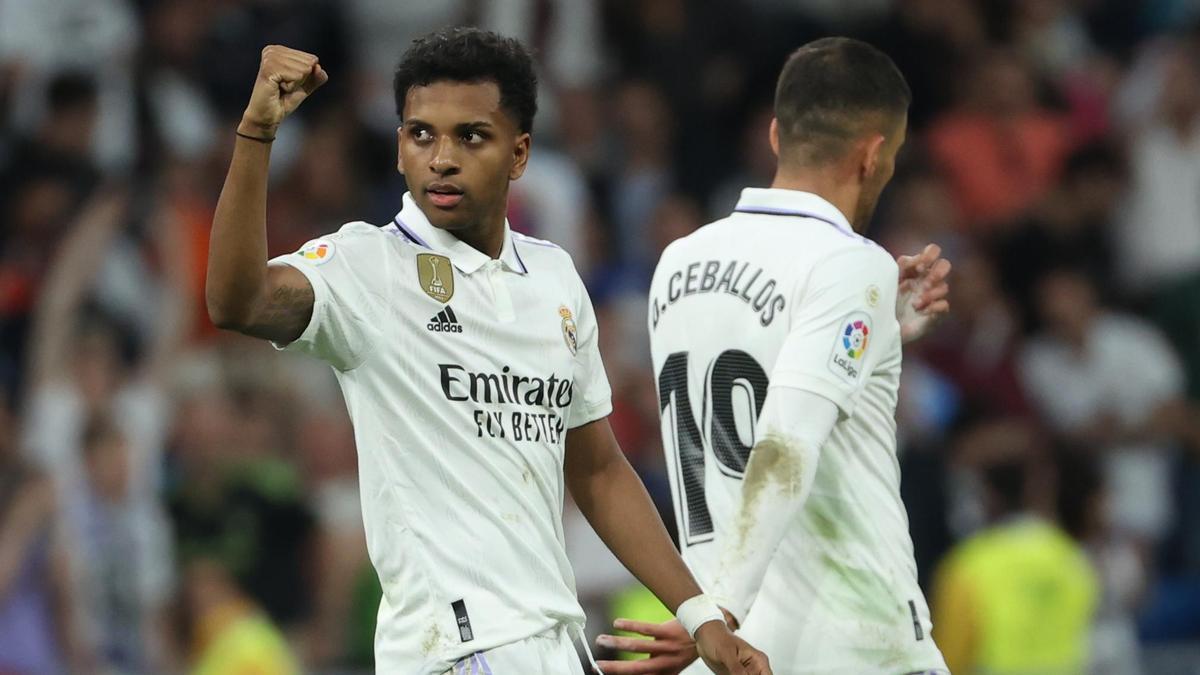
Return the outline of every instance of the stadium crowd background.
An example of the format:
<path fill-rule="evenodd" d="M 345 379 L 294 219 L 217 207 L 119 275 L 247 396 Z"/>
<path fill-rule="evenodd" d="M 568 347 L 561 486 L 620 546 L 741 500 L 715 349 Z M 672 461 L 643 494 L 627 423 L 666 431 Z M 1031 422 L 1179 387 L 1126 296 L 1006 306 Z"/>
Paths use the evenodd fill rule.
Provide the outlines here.
<path fill-rule="evenodd" d="M 553 240 L 572 253 L 597 306 L 619 441 L 673 525 L 657 425 L 658 403 L 647 351 L 644 292 L 663 246 L 729 211 L 743 186 L 768 186 L 775 161 L 766 142 L 774 80 L 787 53 L 809 39 L 833 33 L 865 38 L 894 57 L 915 91 L 908 145 L 869 234 L 894 253 L 911 253 L 932 240 L 952 259 L 952 315 L 931 338 L 907 348 L 899 424 L 903 485 L 922 582 L 937 606 L 937 569 L 952 547 L 1004 510 L 1051 514 L 1088 553 L 1101 583 L 1092 655 L 1095 673 L 1200 673 L 1200 73 L 1200 3 L 1188 0 L 466 0 L 0 0 L 0 526 L 0 671 L 221 672 L 218 663 L 196 666 L 201 651 L 242 609 L 255 607 L 288 637 L 298 662 L 315 672 L 367 671 L 377 590 L 361 531 L 352 430 L 328 368 L 211 327 L 202 305 L 209 224 L 262 45 L 279 43 L 317 54 L 332 80 L 281 128 L 274 148 L 268 221 L 271 255 L 287 252 L 349 220 L 390 221 L 405 187 L 396 170 L 391 70 L 410 39 L 445 24 L 472 23 L 520 37 L 538 51 L 542 89 L 530 170 L 513 188 L 509 217 L 515 229 Z M 618 608 L 636 608 L 637 587 L 568 504 L 568 544 L 594 634 Z"/>

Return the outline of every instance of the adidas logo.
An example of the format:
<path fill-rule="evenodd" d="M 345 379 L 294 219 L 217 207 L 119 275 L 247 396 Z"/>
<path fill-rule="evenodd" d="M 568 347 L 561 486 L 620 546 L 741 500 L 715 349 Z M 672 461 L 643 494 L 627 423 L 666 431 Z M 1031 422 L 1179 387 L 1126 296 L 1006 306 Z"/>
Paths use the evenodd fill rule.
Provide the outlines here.
<path fill-rule="evenodd" d="M 461 333 L 463 329 L 451 307 L 448 306 L 429 320 L 427 325 L 427 329 L 432 332 L 455 333 Z"/>

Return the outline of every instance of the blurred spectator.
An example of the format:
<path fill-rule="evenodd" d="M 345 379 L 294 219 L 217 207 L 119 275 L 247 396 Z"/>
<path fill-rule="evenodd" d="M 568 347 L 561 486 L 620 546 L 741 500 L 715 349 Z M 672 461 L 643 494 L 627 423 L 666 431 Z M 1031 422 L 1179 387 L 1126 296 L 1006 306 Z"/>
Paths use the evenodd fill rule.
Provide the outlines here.
<path fill-rule="evenodd" d="M 568 157 L 549 147 L 539 144 L 534 148 L 521 179 L 510 184 L 508 218 L 513 229 L 532 236 L 551 241 L 570 253 L 582 277 L 587 278 L 593 264 L 592 253 L 586 245 L 588 219 L 591 212 L 591 196 L 584 176 L 577 165 Z"/>
<path fill-rule="evenodd" d="M 312 585 L 314 542 L 313 516 L 305 500 L 296 467 L 280 451 L 285 438 L 271 408 L 286 405 L 286 399 L 263 391 L 243 393 L 236 402 L 220 387 L 196 393 L 182 404 L 181 423 L 175 432 L 175 449 L 185 481 L 179 483 L 167 498 L 181 561 L 186 562 L 199 558 L 216 559 L 274 620 L 289 630 L 298 629 L 310 619 L 315 591 Z"/>
<path fill-rule="evenodd" d="M 459 24 L 468 18 L 469 3 L 464 0 L 440 0 L 436 2 L 396 2 L 392 0 L 351 0 L 341 3 L 345 9 L 354 38 L 349 44 L 359 68 L 354 75 L 360 117 L 377 134 L 393 140 L 397 123 L 392 77 L 400 56 L 414 39 L 443 26 Z M 331 79 L 338 76 L 337 72 L 330 71 Z"/>
<path fill-rule="evenodd" d="M 1020 216 L 1046 194 L 1058 177 L 1061 165 L 1070 148 L 1065 126 L 1058 116 L 1038 104 L 1031 74 L 1010 51 L 996 49 L 980 56 L 964 78 L 965 95 L 958 106 L 936 120 L 930 129 L 928 139 L 933 157 L 946 173 L 968 228 L 983 236 L 1005 228 L 1009 221 Z"/>
<path fill-rule="evenodd" d="M 1083 545 L 1096 571 L 1100 587 L 1100 600 L 1092 633 L 1089 671 L 1090 675 L 1138 675 L 1142 672 L 1141 657 L 1134 618 L 1145 593 L 1147 580 L 1144 560 L 1134 542 L 1113 530 L 1109 515 L 1108 498 L 1102 474 L 1092 457 L 1084 451 L 1064 452 L 1057 463 L 1058 487 L 1058 510 L 1063 528 Z"/>
<path fill-rule="evenodd" d="M 1086 26 L 1072 3 L 1065 0 L 1018 0 L 1009 4 L 1011 13 L 1010 25 L 1011 37 L 1018 50 L 1038 71 L 1055 78 L 1061 77 L 1069 72 L 1083 67 L 1085 61 L 1093 52 Z"/>
<path fill-rule="evenodd" d="M 954 312 L 944 325 L 924 344 L 917 347 L 931 366 L 950 380 L 957 389 L 962 406 L 975 412 L 1008 415 L 1022 415 L 1029 411 L 1017 367 L 1020 344 L 1019 320 L 1009 299 L 1003 295 L 992 264 L 987 258 L 978 254 L 971 254 L 955 261 L 954 282 L 951 287 L 951 302 Z"/>
<path fill-rule="evenodd" d="M 0 339 L 4 347 L 0 355 L 0 374 L 5 392 L 21 403 L 18 392 L 23 374 L 32 311 L 52 252 L 62 233 L 64 222 L 71 218 L 75 200 L 69 178 L 57 173 L 34 172 L 18 179 L 11 189 L 13 197 L 0 202 L 0 216 L 3 220 L 3 236 L 0 240 Z"/>
<path fill-rule="evenodd" d="M 80 586 L 80 597 L 100 660 L 105 668 L 123 673 L 145 673 L 166 672 L 169 666 L 166 608 L 172 585 L 172 557 L 161 514 L 146 508 L 135 500 L 131 490 L 131 450 L 128 441 L 114 423 L 101 414 L 88 422 L 83 432 L 82 449 L 86 478 L 81 490 L 67 499 L 73 530 L 81 535 L 77 553 L 86 561 Z"/>
<path fill-rule="evenodd" d="M 185 325 L 186 304 L 179 300 L 178 283 L 165 285 L 165 306 L 156 314 L 158 331 L 137 362 L 127 363 L 121 332 L 101 314 L 82 322 L 85 296 L 101 267 L 110 258 L 127 213 L 128 199 L 122 189 L 111 189 L 90 202 L 57 253 L 35 310 L 27 376 L 26 444 L 35 464 L 53 476 L 62 499 L 76 592 L 84 609 L 86 637 L 105 666 L 132 672 L 162 670 L 166 656 L 160 615 L 170 586 L 172 561 L 159 493 L 164 434 L 168 416 L 162 390 L 167 363 L 173 357 Z M 177 259 L 179 247 L 166 226 L 155 234 L 161 259 Z"/>
<path fill-rule="evenodd" d="M 707 203 L 707 221 L 712 221 L 728 216 L 735 207 L 743 189 L 750 187 L 769 188 L 774 179 L 777 159 L 770 144 L 769 130 L 774 114 L 774 103 L 763 105 L 752 113 L 742 132 L 739 162 L 728 177 L 716 188 Z"/>
<path fill-rule="evenodd" d="M 127 0 L 59 0 L 49 3 L 38 0 L 8 0 L 0 5 L 0 70 L 6 67 L 15 73 L 12 119 L 14 128 L 28 130 L 37 128 L 45 117 L 44 94 L 56 73 L 66 70 L 88 73 L 97 84 L 99 114 L 92 152 L 96 162 L 106 169 L 124 171 L 131 168 L 137 155 L 138 140 L 132 64 L 140 43 L 141 27 L 134 9 Z"/>
<path fill-rule="evenodd" d="M 614 101 L 614 111 L 620 134 L 622 156 L 613 179 L 611 203 L 612 220 L 615 224 L 616 252 L 620 261 L 644 267 L 651 267 L 657 259 L 652 259 L 644 233 L 660 200 L 674 188 L 675 178 L 671 163 L 674 128 L 667 104 L 662 92 L 649 82 L 634 81 L 622 86 Z"/>
<path fill-rule="evenodd" d="M 1027 320 L 1035 317 L 1035 290 L 1037 282 L 1054 268 L 1066 265 L 1083 272 L 1104 298 L 1116 297 L 1110 273 L 1114 263 L 1113 248 L 1109 241 L 1113 213 L 1124 191 L 1126 175 L 1122 159 L 1112 147 L 1093 145 L 1079 149 L 1068 158 L 1062 180 L 1035 211 L 1011 233 L 998 242 L 997 255 L 1002 285 L 1019 303 Z"/>
<path fill-rule="evenodd" d="M 210 560 L 195 560 L 189 564 L 184 576 L 183 605 L 190 649 L 190 675 L 228 675 L 236 673 L 250 673 L 265 675 L 298 675 L 301 671 L 282 634 L 238 587 L 230 573 L 218 563 Z"/>
<path fill-rule="evenodd" d="M 1157 543 L 1172 523 L 1172 444 L 1187 417 L 1182 397 L 1184 384 L 1178 359 L 1160 332 L 1139 319 L 1109 311 L 1098 303 L 1093 286 L 1079 272 L 1060 270 L 1047 275 L 1038 285 L 1039 313 L 1044 329 L 1025 346 L 1020 357 L 1020 372 L 1026 389 L 1046 424 L 1081 446 L 1094 449 L 1105 466 L 1106 483 L 1111 489 L 1114 524 L 1121 533 L 1134 535 L 1147 544 Z"/>
<path fill-rule="evenodd" d="M 561 123 L 559 119 L 564 111 L 560 109 L 558 95 L 560 91 L 576 92 L 589 91 L 597 82 L 603 69 L 599 8 L 595 0 L 491 0 L 481 3 L 479 26 L 516 38 L 532 48 L 538 63 L 540 91 L 537 124 L 542 129 L 557 128 Z"/>
<path fill-rule="evenodd" d="M 950 83 L 961 82 L 962 63 L 972 60 L 986 45 L 987 37 L 985 23 L 978 3 L 971 0 L 898 0 L 887 20 L 871 34 L 871 41 L 891 56 L 905 76 L 914 95 L 908 121 L 914 130 L 924 131 L 936 114 L 949 106 L 955 93 Z"/>
<path fill-rule="evenodd" d="M 94 187 L 99 174 L 92 156 L 92 147 L 98 120 L 97 85 L 90 76 L 79 72 L 66 72 L 54 76 L 47 85 L 45 113 L 31 133 L 17 138 L 10 151 L 10 172 L 0 171 L 0 193 L 10 197 L 19 195 L 18 185 L 26 172 L 56 174 L 69 181 L 72 194 L 71 204 L 75 202 Z"/>
<path fill-rule="evenodd" d="M 941 565 L 933 595 L 934 637 L 954 674 L 1025 675 L 1032 673 L 1083 673 L 1088 661 L 1090 631 L 1098 593 L 1097 580 L 1082 547 L 1043 515 L 1045 480 L 1031 469 L 1042 464 L 1027 444 L 1032 434 L 1018 423 L 1002 420 L 982 423 L 968 430 L 958 442 L 969 452 L 982 486 L 987 527 L 956 546 Z"/>
<path fill-rule="evenodd" d="M 1149 109 L 1131 122 L 1135 125 L 1131 142 L 1131 188 L 1126 209 L 1116 224 L 1116 242 L 1122 254 L 1117 261 L 1121 279 L 1127 291 L 1148 298 L 1154 319 L 1171 340 L 1185 360 L 1192 395 L 1200 398 L 1200 188 L 1200 76 L 1200 48 L 1194 43 L 1168 44 L 1145 54 L 1145 63 L 1129 77 L 1143 77 L 1130 84 L 1150 83 Z"/>
<path fill-rule="evenodd" d="M 81 634 L 75 594 L 66 557 L 60 512 L 52 479 L 28 467 L 17 451 L 13 420 L 6 400 L 0 397 L 0 637 L 0 673 L 33 673 L 88 672 L 95 664 Z"/>

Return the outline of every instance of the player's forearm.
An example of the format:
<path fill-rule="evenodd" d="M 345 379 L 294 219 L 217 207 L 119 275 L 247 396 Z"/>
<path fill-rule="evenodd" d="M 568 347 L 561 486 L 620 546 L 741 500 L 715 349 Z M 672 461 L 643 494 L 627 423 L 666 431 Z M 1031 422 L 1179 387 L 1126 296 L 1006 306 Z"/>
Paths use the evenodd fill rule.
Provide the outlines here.
<path fill-rule="evenodd" d="M 623 457 L 600 472 L 594 474 L 572 490 L 573 497 L 597 533 L 619 560 L 656 596 L 673 612 L 684 601 L 702 592 L 674 546 L 653 503 L 636 473 Z"/>
<path fill-rule="evenodd" d="M 247 323 L 254 304 L 265 294 L 267 273 L 266 208 L 270 144 L 238 137 L 229 170 L 216 207 L 210 238 L 206 286 L 206 302 L 210 318 L 220 327 L 236 328 Z M 247 129 L 241 133 L 259 136 L 264 130 Z"/>
<path fill-rule="evenodd" d="M 723 544 L 714 594 L 718 602 L 740 622 L 744 620 L 757 594 L 770 561 L 785 535 L 788 526 L 798 515 L 811 488 L 812 478 L 808 467 L 818 454 L 818 450 L 798 439 L 771 434 L 755 445 L 745 472 L 742 500 L 733 520 L 733 529 Z"/>
<path fill-rule="evenodd" d="M 799 515 L 814 483 L 820 451 L 837 419 L 837 408 L 831 401 L 806 391 L 784 387 L 772 388 L 760 419 L 762 437 L 754 446 L 744 475 L 740 504 L 734 516 L 732 530 L 720 539 L 721 555 L 714 593 L 718 601 L 740 621 L 744 620 L 756 597 L 767 569 L 789 526 Z"/>

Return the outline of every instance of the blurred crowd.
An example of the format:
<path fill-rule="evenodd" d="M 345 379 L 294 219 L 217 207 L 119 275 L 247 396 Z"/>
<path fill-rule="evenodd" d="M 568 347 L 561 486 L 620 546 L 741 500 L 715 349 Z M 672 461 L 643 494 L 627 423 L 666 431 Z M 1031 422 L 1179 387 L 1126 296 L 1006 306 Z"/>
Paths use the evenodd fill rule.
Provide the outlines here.
<path fill-rule="evenodd" d="M 1200 253 L 1200 1 L 1174 0 L 0 0 L 0 673 L 222 673 L 247 658 L 272 673 L 369 671 L 378 585 L 367 559 L 359 509 L 354 438 L 335 381 L 324 366 L 212 328 L 203 309 L 204 271 L 212 213 L 262 47 L 275 42 L 317 54 L 332 80 L 280 129 L 272 158 L 267 236 L 274 256 L 352 220 L 388 223 L 405 188 L 396 166 L 392 69 L 410 39 L 443 25 L 472 23 L 519 37 L 536 50 L 542 91 L 529 169 L 510 194 L 513 229 L 555 241 L 572 253 L 597 307 L 619 441 L 673 526 L 645 328 L 645 291 L 657 256 L 669 242 L 729 212 L 743 186 L 769 186 L 775 163 L 767 139 L 775 77 L 788 52 L 810 39 L 835 33 L 867 39 L 893 56 L 914 90 L 908 143 L 869 234 L 896 255 L 938 242 L 953 263 L 951 318 L 907 351 L 898 417 L 903 485 L 920 575 L 939 622 L 971 622 L 1014 571 L 978 568 L 1020 545 L 1000 535 L 1014 523 L 1043 522 L 1088 561 L 1080 599 L 1037 594 L 1023 634 L 1054 634 L 1076 605 L 1089 609 L 1089 673 L 1200 673 Z M 637 588 L 569 503 L 565 515 L 568 543 L 593 634 L 615 613 L 637 609 Z M 975 578 L 974 607 L 954 601 Z"/>

